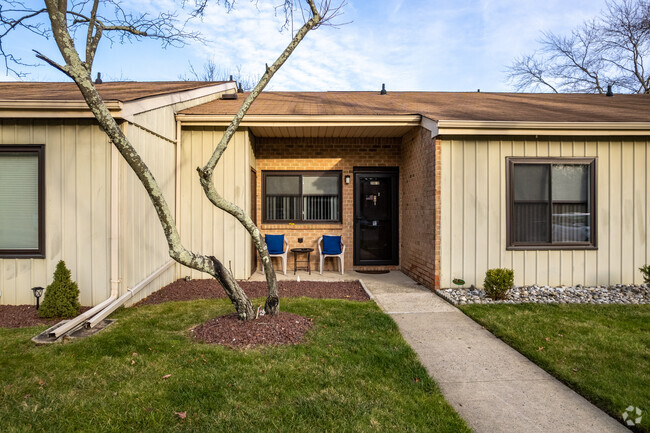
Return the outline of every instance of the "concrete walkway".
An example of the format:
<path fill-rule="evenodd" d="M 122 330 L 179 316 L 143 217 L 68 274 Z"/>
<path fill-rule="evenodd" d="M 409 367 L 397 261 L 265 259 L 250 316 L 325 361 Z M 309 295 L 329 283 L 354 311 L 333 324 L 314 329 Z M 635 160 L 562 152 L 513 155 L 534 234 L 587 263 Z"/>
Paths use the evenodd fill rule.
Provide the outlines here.
<path fill-rule="evenodd" d="M 430 374 L 438 383 L 447 400 L 476 432 L 591 432 L 630 432 L 625 427 L 600 410 L 484 329 L 457 309 L 400 272 L 378 275 L 358 274 L 379 306 L 395 320 L 407 342 L 411 345 Z"/>

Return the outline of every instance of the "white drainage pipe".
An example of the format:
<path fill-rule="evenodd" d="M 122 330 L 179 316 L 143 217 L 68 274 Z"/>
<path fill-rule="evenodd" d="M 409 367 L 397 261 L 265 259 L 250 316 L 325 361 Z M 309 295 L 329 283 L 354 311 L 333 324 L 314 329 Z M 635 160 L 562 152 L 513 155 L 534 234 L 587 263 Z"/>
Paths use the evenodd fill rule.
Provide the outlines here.
<path fill-rule="evenodd" d="M 116 299 L 116 296 L 111 296 L 101 303 L 87 311 L 70 320 L 66 322 L 61 326 L 52 331 L 48 336 L 58 338 L 79 326 L 88 319 L 99 312 L 108 305 Z"/>
<path fill-rule="evenodd" d="M 165 271 L 176 262 L 171 260 L 132 288 L 127 290 L 127 292 L 118 298 L 109 305 L 95 315 L 83 325 L 87 328 L 93 328 L 123 304 Z"/>

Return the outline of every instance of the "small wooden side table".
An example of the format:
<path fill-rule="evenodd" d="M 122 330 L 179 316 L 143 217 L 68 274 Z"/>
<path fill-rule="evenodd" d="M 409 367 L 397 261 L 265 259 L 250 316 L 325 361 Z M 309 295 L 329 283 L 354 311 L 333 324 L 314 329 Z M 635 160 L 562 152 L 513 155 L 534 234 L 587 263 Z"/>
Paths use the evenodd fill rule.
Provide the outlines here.
<path fill-rule="evenodd" d="M 315 250 L 312 248 L 292 248 L 291 251 L 294 255 L 294 276 L 297 270 L 306 270 L 310 273 L 308 274 L 311 275 L 310 262 L 310 253 Z M 307 260 L 297 260 L 298 254 L 307 254 Z M 299 269 L 297 263 L 306 263 L 306 268 L 301 268 Z"/>

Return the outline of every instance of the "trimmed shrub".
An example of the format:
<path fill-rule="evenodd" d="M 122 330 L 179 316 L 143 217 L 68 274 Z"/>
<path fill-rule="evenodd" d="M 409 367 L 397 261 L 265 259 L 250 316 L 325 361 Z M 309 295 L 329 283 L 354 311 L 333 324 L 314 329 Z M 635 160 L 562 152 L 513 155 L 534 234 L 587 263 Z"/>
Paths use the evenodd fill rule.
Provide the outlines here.
<path fill-rule="evenodd" d="M 79 291 L 77 283 L 71 280 L 71 274 L 63 261 L 59 261 L 55 270 L 52 283 L 46 288 L 43 301 L 38 311 L 39 317 L 46 318 L 60 317 L 63 318 L 71 318 L 77 315 L 80 309 L 79 295 Z"/>
<path fill-rule="evenodd" d="M 494 300 L 500 300 L 505 299 L 508 292 L 512 287 L 514 283 L 514 273 L 512 269 L 494 268 L 496 269 L 489 269 L 486 273 L 484 281 L 484 289 L 487 296 Z"/>
<path fill-rule="evenodd" d="M 644 265 L 643 267 L 639 268 L 643 276 L 645 285 L 646 284 L 650 284 L 650 265 Z"/>

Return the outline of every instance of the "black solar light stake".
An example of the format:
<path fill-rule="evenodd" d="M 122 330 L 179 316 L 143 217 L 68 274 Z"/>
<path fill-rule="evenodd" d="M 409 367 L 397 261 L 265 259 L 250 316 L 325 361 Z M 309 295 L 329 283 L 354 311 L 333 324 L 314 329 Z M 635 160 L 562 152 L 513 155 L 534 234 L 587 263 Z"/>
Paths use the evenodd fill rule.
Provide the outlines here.
<path fill-rule="evenodd" d="M 37 311 L 39 308 L 39 301 L 41 296 L 42 296 L 44 289 L 43 287 L 34 287 L 30 290 L 32 290 L 34 295 L 36 299 L 36 305 Z"/>

